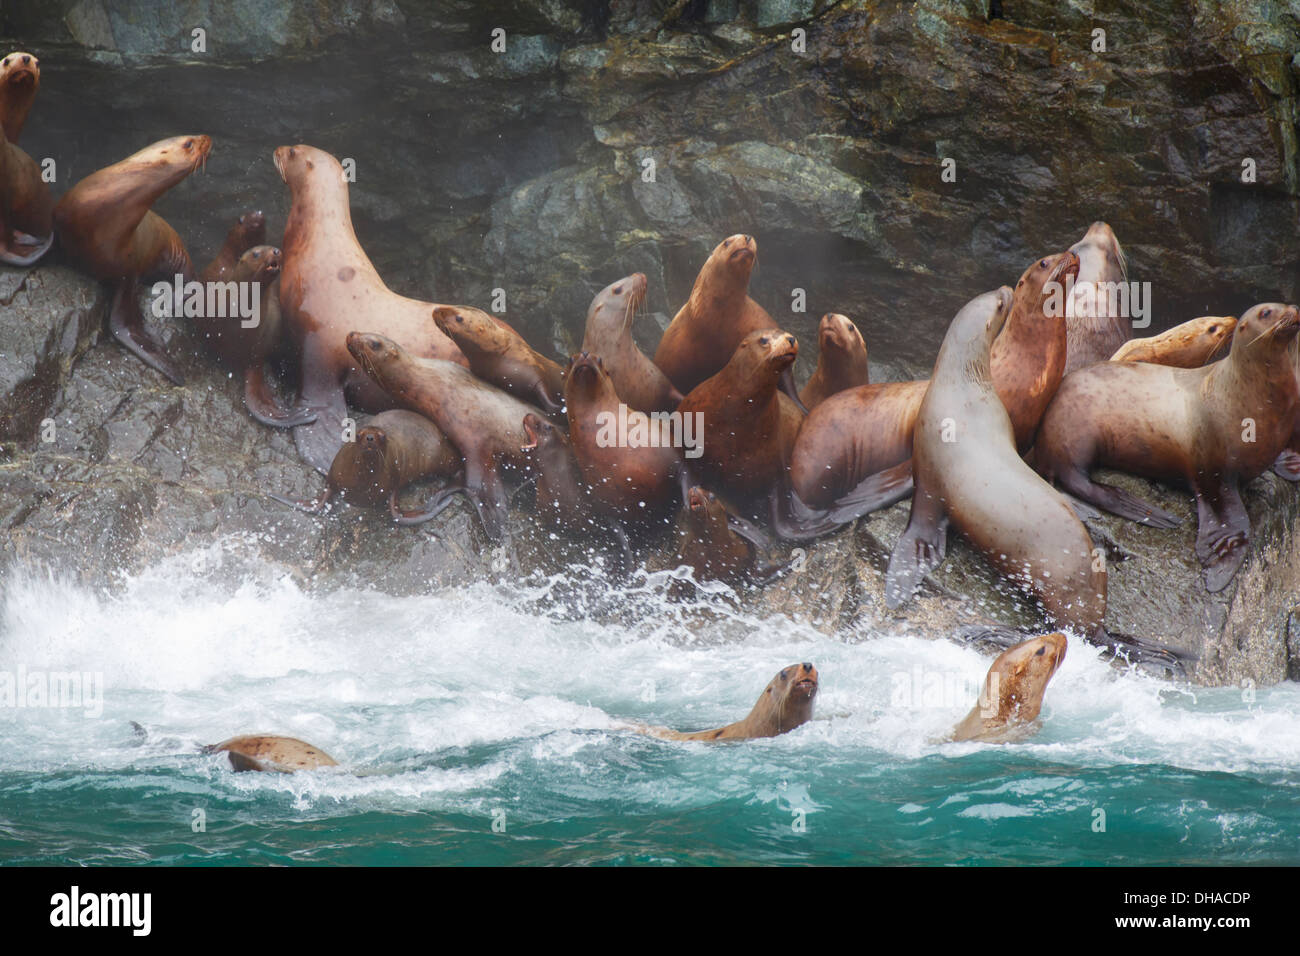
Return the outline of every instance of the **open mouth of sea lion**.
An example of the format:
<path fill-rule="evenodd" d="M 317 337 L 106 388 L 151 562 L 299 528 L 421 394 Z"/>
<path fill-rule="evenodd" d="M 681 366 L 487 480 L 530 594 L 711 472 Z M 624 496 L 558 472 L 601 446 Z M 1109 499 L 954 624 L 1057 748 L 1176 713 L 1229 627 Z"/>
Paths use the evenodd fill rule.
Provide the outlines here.
<path fill-rule="evenodd" d="M 23 66 L 18 68 L 15 72 L 11 74 L 7 82 L 11 86 L 22 88 L 27 88 L 35 85 L 37 78 L 37 73 L 30 67 Z"/>
<path fill-rule="evenodd" d="M 522 426 L 528 438 L 528 443 L 521 446 L 521 451 L 531 451 L 537 449 L 539 444 L 538 429 L 540 422 L 531 413 L 523 419 Z"/>
<path fill-rule="evenodd" d="M 689 489 L 688 494 L 688 505 L 691 510 L 699 512 L 707 510 L 710 495 L 702 488 L 697 486 Z"/>
<path fill-rule="evenodd" d="M 1077 279 L 1080 266 L 1079 256 L 1071 250 L 1064 255 L 1062 259 L 1053 270 L 1047 281 L 1052 282 L 1063 282 L 1068 276 Z"/>

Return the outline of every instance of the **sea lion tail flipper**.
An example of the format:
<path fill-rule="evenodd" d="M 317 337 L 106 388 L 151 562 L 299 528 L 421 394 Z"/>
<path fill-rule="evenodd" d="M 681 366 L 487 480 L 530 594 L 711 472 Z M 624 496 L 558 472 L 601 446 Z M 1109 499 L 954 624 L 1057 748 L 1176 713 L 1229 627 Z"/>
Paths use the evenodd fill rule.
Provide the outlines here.
<path fill-rule="evenodd" d="M 777 487 L 769 494 L 769 514 L 772 528 L 781 540 L 794 541 L 810 540 L 835 531 L 843 523 L 832 520 L 828 512 L 815 510 L 806 505 L 792 489 Z"/>
<path fill-rule="evenodd" d="M 1300 453 L 1290 449 L 1285 449 L 1279 454 L 1272 467 L 1274 473 L 1285 480 L 1293 482 L 1300 481 Z"/>
<path fill-rule="evenodd" d="M 176 385 L 184 385 L 185 379 L 167 355 L 160 341 L 144 327 L 138 303 L 138 283 L 133 277 L 120 281 L 115 287 L 109 308 L 109 325 L 111 333 L 126 349 L 134 354 L 148 366 L 161 373 Z"/>
<path fill-rule="evenodd" d="M 994 624 L 986 625 L 967 625 L 959 627 L 953 634 L 953 638 L 960 643 L 983 649 L 991 649 L 1001 652 L 1024 642 L 1029 635 L 1013 627 Z"/>
<path fill-rule="evenodd" d="M 1181 525 L 1181 519 L 1138 496 L 1111 485 L 1093 482 L 1083 469 L 1069 469 L 1057 476 L 1062 487 L 1076 497 L 1121 517 L 1149 526 L 1168 529 Z"/>
<path fill-rule="evenodd" d="M 792 367 L 787 367 L 781 375 L 778 388 L 788 396 L 805 416 L 809 415 L 809 410 L 801 399 L 795 384 Z"/>
<path fill-rule="evenodd" d="M 349 415 L 342 387 L 331 382 L 328 387 L 318 384 L 319 380 L 304 364 L 303 375 L 304 387 L 299 406 L 311 408 L 316 414 L 314 422 L 294 427 L 294 442 L 301 456 L 319 472 L 326 475 L 344 440 L 344 421 Z"/>
<path fill-rule="evenodd" d="M 15 231 L 11 242 L 5 243 L 0 249 L 0 261 L 12 266 L 23 267 L 33 265 L 45 255 L 53 245 L 54 239 L 53 230 L 44 241 L 19 231 Z M 31 249 L 28 253 L 15 251 L 15 247 Z"/>
<path fill-rule="evenodd" d="M 1096 521 L 1104 517 L 1101 511 L 1082 499 L 1066 491 L 1062 491 L 1062 497 L 1074 512 L 1080 521 Z"/>
<path fill-rule="evenodd" d="M 1198 531 L 1195 546 L 1196 555 L 1204 569 L 1206 589 L 1212 593 L 1220 591 L 1228 585 L 1244 562 L 1250 547 L 1250 525 L 1248 515 L 1236 489 L 1230 485 L 1223 484 L 1212 491 L 1198 489 L 1196 497 L 1198 509 Z"/>
<path fill-rule="evenodd" d="M 266 377 L 264 363 L 255 361 L 245 370 L 244 385 L 244 402 L 251 416 L 260 423 L 270 427 L 287 428 L 310 424 L 317 419 L 316 411 L 304 405 L 289 407 L 282 404 L 275 395 Z"/>
<path fill-rule="evenodd" d="M 917 489 L 912 501 L 912 507 L 907 526 L 896 544 L 889 561 L 885 584 L 885 604 L 891 611 L 904 604 L 916 593 L 926 575 L 941 564 L 945 557 L 948 519 L 937 500 Z"/>
<path fill-rule="evenodd" d="M 1131 665 L 1155 671 L 1163 676 L 1174 677 L 1187 677 L 1187 664 L 1197 660 L 1197 656 L 1189 652 L 1130 635 L 1107 631 L 1103 626 L 1099 626 L 1087 639 L 1089 643 L 1105 648 L 1112 652 L 1113 657 L 1127 661 Z"/>
<path fill-rule="evenodd" d="M 467 490 L 462 483 L 452 483 L 439 490 L 427 502 L 423 509 L 412 511 L 402 511 L 395 508 L 391 509 L 395 522 L 402 526 L 411 526 L 425 523 L 436 517 L 444 510 L 451 505 L 454 498 L 457 494 L 467 494 Z"/>
<path fill-rule="evenodd" d="M 846 523 L 870 513 L 890 506 L 907 497 L 913 490 L 913 473 L 912 458 L 904 462 L 866 477 L 854 488 L 832 504 L 829 513 L 831 519 L 841 523 Z"/>
<path fill-rule="evenodd" d="M 495 467 L 489 467 L 478 469 L 477 481 L 471 474 L 467 462 L 466 483 L 466 491 L 475 507 L 486 534 L 493 543 L 503 542 L 508 535 L 508 498 L 505 487 Z"/>
<path fill-rule="evenodd" d="M 760 528 L 752 522 L 742 517 L 735 515 L 728 511 L 727 520 L 730 530 L 756 548 L 763 551 L 772 550 L 773 543 L 768 535 Z"/>

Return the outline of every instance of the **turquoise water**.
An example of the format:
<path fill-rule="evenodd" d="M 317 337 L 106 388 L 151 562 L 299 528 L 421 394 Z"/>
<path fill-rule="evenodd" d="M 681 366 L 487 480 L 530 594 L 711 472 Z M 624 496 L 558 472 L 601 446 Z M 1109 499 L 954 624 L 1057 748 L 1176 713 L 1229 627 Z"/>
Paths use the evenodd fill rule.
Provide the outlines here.
<path fill-rule="evenodd" d="M 1082 643 L 1073 645 L 1047 696 L 1040 733 L 1018 745 L 934 744 L 970 708 L 989 659 L 954 643 L 867 633 L 828 636 L 784 617 L 751 618 L 718 597 L 678 604 L 665 599 L 666 575 L 651 576 L 615 592 L 616 618 L 574 609 L 556 580 L 476 584 L 411 598 L 358 590 L 312 593 L 231 543 L 174 557 L 108 592 L 94 592 L 47 575 L 11 574 L 0 619 L 0 673 L 79 670 L 101 676 L 103 700 L 75 707 L 0 707 L 0 862 L 128 864 L 1017 863 L 1300 863 L 1300 686 L 1255 690 L 1181 688 L 1140 675 L 1117 673 Z M 823 684 L 814 721 L 779 739 L 720 746 L 654 740 L 620 729 L 630 719 L 696 730 L 740 718 L 778 668 L 804 659 L 818 664 Z M 197 746 L 254 730 L 304 737 L 331 753 L 343 767 L 293 776 L 232 774 L 223 757 L 199 755 Z"/>

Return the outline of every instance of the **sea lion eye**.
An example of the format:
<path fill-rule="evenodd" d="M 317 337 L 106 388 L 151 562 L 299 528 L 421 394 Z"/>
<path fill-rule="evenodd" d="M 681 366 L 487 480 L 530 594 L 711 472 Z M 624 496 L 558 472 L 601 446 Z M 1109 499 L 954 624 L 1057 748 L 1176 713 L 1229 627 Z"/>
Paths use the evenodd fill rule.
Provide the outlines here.
<path fill-rule="evenodd" d="M 1273 310 L 1267 308 L 1260 312 L 1260 318 L 1266 318 L 1270 316 Z"/>
<path fill-rule="evenodd" d="M 612 290 L 614 295 L 618 295 L 622 293 L 623 289 L 621 283 Z"/>
<path fill-rule="evenodd" d="M 296 157 L 296 147 L 291 147 L 289 150 L 289 157 L 292 158 Z"/>
<path fill-rule="evenodd" d="M 759 338 L 759 345 L 768 345 L 769 341 L 768 337 L 764 336 Z"/>
<path fill-rule="evenodd" d="M 1043 656 L 1046 650 L 1045 646 L 1039 648 L 1035 655 L 1036 656 Z"/>
<path fill-rule="evenodd" d="M 722 244 L 724 248 L 728 247 L 731 241 L 730 237 L 729 239 L 724 240 Z"/>
<path fill-rule="evenodd" d="M 783 669 L 779 675 L 780 679 L 784 681 L 788 679 L 788 669 Z"/>
<path fill-rule="evenodd" d="M 1041 260 L 1039 264 L 1041 268 L 1047 268 L 1049 265 L 1049 261 L 1046 259 Z"/>
<path fill-rule="evenodd" d="M 192 149 L 193 145 L 193 140 L 188 138 L 183 145 L 183 148 L 188 151 L 188 150 Z"/>

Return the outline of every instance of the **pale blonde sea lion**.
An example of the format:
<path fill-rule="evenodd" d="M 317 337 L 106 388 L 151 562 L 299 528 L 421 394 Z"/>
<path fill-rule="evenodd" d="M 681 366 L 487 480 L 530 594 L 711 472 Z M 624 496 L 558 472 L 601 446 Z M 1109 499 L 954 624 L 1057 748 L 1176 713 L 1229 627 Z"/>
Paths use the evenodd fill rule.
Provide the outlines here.
<path fill-rule="evenodd" d="M 1048 683 L 1059 668 L 1066 654 L 1067 642 L 1065 635 L 1056 632 L 1029 639 L 1001 653 L 988 670 L 977 704 L 954 729 L 946 740 L 953 742 L 972 741 L 1003 743 L 1029 736 L 1038 729 L 1036 723 Z"/>

